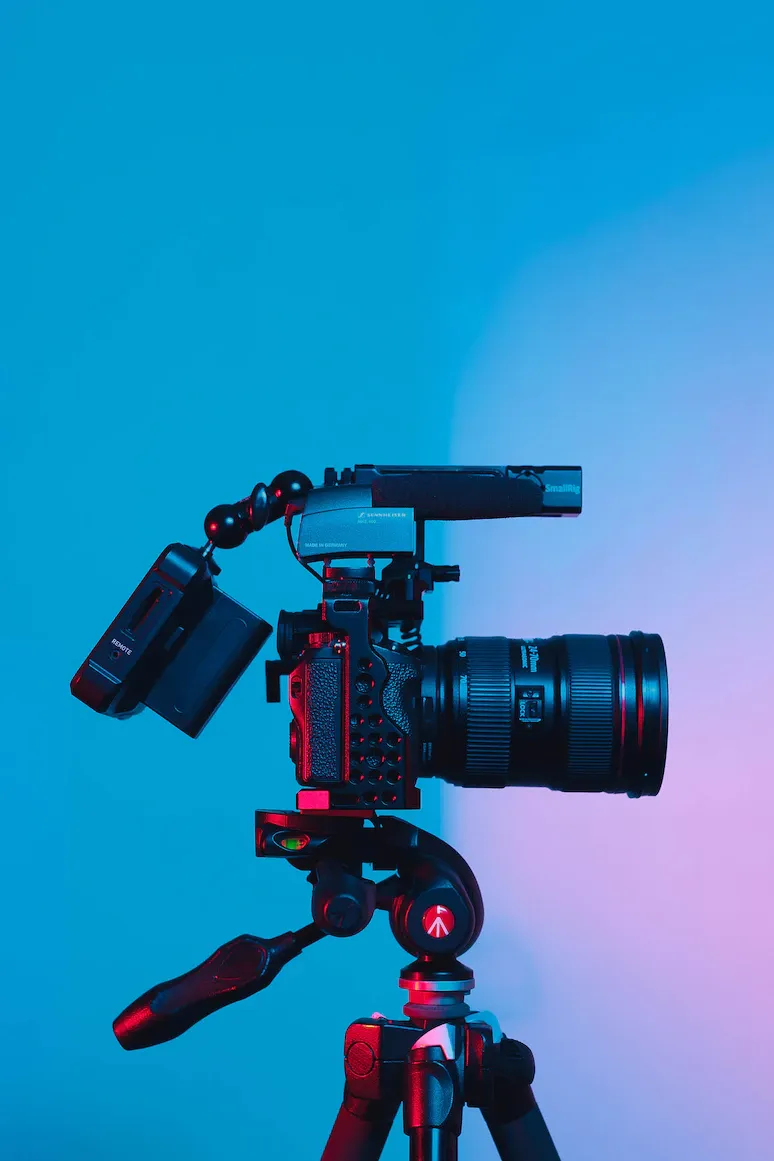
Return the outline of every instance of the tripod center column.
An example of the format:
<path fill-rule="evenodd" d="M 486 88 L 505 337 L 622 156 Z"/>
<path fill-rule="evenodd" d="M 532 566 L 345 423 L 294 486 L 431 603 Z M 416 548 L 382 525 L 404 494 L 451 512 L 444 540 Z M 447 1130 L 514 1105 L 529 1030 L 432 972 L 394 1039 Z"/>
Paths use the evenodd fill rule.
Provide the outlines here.
<path fill-rule="evenodd" d="M 466 995 L 473 989 L 475 982 L 472 970 L 452 957 L 436 957 L 428 956 L 414 961 L 401 970 L 399 986 L 408 990 L 408 999 L 402 1010 L 406 1017 L 415 1022 L 463 1019 L 470 1014 L 471 1009 L 465 1001 Z"/>

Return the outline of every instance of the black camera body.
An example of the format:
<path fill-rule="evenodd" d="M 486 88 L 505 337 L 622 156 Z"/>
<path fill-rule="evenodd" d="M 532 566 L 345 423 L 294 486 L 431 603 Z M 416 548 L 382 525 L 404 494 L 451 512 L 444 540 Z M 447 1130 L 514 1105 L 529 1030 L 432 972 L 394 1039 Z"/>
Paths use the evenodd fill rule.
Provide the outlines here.
<path fill-rule="evenodd" d="M 377 622 L 374 568 L 336 568 L 326 565 L 322 605 L 316 612 L 281 613 L 277 639 L 281 660 L 266 662 L 268 701 L 280 701 L 280 675 L 287 672 L 290 708 L 293 716 L 290 726 L 290 753 L 301 788 L 297 800 L 298 809 L 409 809 L 421 805 L 415 779 L 421 771 L 421 660 L 408 646 L 389 647 L 375 642 L 376 634 L 384 641 L 383 630 L 368 629 Z"/>
<path fill-rule="evenodd" d="M 322 600 L 315 610 L 280 613 L 277 636 L 278 659 L 266 662 L 268 701 L 280 701 L 280 677 L 286 674 L 291 712 L 290 755 L 296 767 L 298 810 L 371 814 L 375 809 L 402 810 L 420 807 L 418 777 L 435 775 L 465 786 L 543 785 L 556 789 L 656 794 L 661 784 L 666 754 L 667 684 L 663 645 L 657 635 L 567 635 L 548 639 L 460 638 L 436 649 L 422 644 L 423 596 L 438 583 L 460 580 L 458 566 L 430 565 L 424 558 L 424 522 L 433 519 L 488 519 L 515 516 L 576 516 L 582 511 L 580 467 L 398 467 L 358 465 L 339 474 L 329 467 L 319 488 L 299 472 L 284 472 L 237 504 L 215 507 L 204 520 L 208 541 L 201 550 L 175 543 L 163 552 L 72 680 L 71 692 L 97 712 L 124 719 L 147 707 L 195 738 L 265 642 L 272 627 L 218 588 L 214 548 L 233 548 L 271 521 L 283 516 L 294 555 L 322 584 Z M 301 515 L 297 546 L 291 538 L 293 516 Z M 322 560 L 322 576 L 310 567 Z M 376 560 L 387 561 L 377 577 Z"/>

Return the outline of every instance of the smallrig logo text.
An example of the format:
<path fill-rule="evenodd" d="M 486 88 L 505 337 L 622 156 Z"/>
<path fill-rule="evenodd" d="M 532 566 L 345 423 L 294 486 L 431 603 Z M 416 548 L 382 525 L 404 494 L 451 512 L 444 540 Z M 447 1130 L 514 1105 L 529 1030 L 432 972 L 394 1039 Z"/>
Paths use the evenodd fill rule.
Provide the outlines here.
<path fill-rule="evenodd" d="M 567 483 L 565 484 L 553 484 L 555 485 L 547 484 L 546 487 L 546 491 L 551 492 L 570 492 L 576 494 L 580 494 L 580 485 Z"/>

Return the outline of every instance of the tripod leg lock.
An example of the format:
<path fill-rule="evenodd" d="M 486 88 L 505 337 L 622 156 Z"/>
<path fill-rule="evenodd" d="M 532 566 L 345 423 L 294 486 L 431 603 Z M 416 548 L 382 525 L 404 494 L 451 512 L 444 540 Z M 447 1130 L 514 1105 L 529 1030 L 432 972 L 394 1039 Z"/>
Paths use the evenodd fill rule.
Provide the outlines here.
<path fill-rule="evenodd" d="M 449 1060 L 441 1044 L 415 1046 L 410 1053 L 406 1070 L 404 1097 L 404 1129 L 407 1134 L 418 1133 L 431 1129 L 442 1130 L 457 1136 L 461 1133 L 463 1104 L 458 1060 Z"/>
<path fill-rule="evenodd" d="M 395 1100 L 396 1108 L 402 1098 L 402 1080 L 405 1061 L 414 1043 L 421 1035 L 421 1030 L 407 1025 L 397 1025 L 380 1018 L 357 1021 L 350 1025 L 345 1036 L 345 1075 L 346 1079 L 345 1100 L 353 1113 L 361 1115 L 350 1102 Z"/>
<path fill-rule="evenodd" d="M 531 1087 L 535 1074 L 534 1056 L 527 1045 L 503 1036 L 495 1043 L 491 1027 L 486 1023 L 475 1023 L 469 1018 L 466 1027 L 465 1060 L 465 1102 L 468 1106 L 495 1110 L 499 1120 L 517 1119 L 534 1106 L 535 1102 Z"/>

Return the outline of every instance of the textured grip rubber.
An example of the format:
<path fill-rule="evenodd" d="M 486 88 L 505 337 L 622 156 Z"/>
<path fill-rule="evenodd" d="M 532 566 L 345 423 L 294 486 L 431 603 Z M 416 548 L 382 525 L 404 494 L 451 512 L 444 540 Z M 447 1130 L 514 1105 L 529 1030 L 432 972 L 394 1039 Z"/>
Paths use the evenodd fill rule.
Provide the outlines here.
<path fill-rule="evenodd" d="M 304 942 L 298 938 L 299 933 L 288 932 L 267 940 L 245 934 L 227 943 L 200 965 L 181 976 L 153 987 L 127 1007 L 113 1022 L 113 1030 L 121 1046 L 128 1050 L 144 1048 L 163 1043 L 180 1035 L 206 1016 L 227 1005 L 252 995 L 269 984 L 284 964 L 297 955 L 304 948 Z"/>

